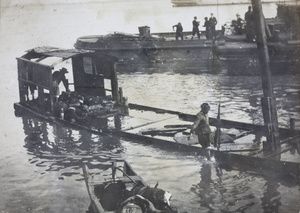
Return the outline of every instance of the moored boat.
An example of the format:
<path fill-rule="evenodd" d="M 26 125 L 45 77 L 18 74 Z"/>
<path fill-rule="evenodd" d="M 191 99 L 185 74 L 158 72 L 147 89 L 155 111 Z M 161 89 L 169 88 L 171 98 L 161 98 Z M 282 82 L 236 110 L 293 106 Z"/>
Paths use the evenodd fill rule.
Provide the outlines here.
<path fill-rule="evenodd" d="M 291 4 L 278 4 L 277 13 L 277 17 L 275 18 L 265 20 L 268 39 L 269 63 L 272 74 L 292 74 L 299 73 L 300 69 L 300 61 L 299 57 L 300 53 L 300 44 L 299 21 L 299 13 L 300 9 L 299 5 Z M 224 45 L 214 47 L 214 54 L 222 61 L 229 75 L 256 75 L 260 74 L 260 65 L 257 50 L 257 45 L 254 37 L 254 41 L 247 41 L 245 35 L 237 36 L 233 35 L 225 38 L 226 41 Z"/>
<path fill-rule="evenodd" d="M 91 206 L 94 213 L 102 213 L 109 212 L 113 213 L 130 212 L 142 213 L 153 212 L 175 213 L 178 210 L 173 210 L 170 206 L 170 200 L 171 194 L 164 190 L 157 188 L 157 184 L 155 187 L 149 187 L 141 177 L 137 175 L 131 166 L 125 160 L 117 160 L 112 162 L 111 171 L 109 168 L 108 174 L 95 176 L 90 173 L 87 165 L 83 165 L 83 173 L 85 180 L 87 189 L 91 202 Z"/>
<path fill-rule="evenodd" d="M 91 50 L 111 55 L 120 59 L 116 65 L 119 72 L 130 72 L 146 70 L 151 68 L 169 71 L 182 72 L 189 72 L 200 73 L 207 72 L 211 73 L 220 72 L 220 63 L 216 59 L 212 53 L 212 46 L 219 46 L 224 45 L 223 39 L 219 39 L 213 43 L 204 39 L 197 39 L 191 40 L 191 33 L 185 31 L 184 40 L 176 41 L 174 33 L 168 34 L 162 34 L 154 35 L 150 33 L 150 27 L 146 26 L 139 27 L 139 35 L 134 34 L 116 33 L 105 35 L 99 35 L 79 37 L 74 45 L 75 48 L 81 50 Z"/>

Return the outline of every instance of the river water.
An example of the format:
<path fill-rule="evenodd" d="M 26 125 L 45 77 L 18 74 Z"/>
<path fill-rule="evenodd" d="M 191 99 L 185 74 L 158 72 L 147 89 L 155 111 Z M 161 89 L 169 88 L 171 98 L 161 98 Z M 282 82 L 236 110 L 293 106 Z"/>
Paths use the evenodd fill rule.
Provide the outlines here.
<path fill-rule="evenodd" d="M 63 4 L 36 4 L 30 6 L 28 0 L 25 5 L 15 5 L 13 0 L 10 6 L 1 6 L 1 47 L 0 52 L 1 74 L 0 83 L 1 87 L 0 156 L 0 212 L 88 212 L 90 202 L 82 175 L 82 164 L 87 162 L 93 172 L 101 172 L 107 169 L 107 160 L 117 158 L 125 158 L 142 178 L 153 187 L 158 181 L 160 187 L 173 193 L 172 203 L 182 212 L 300 212 L 300 187 L 288 179 L 279 179 L 246 171 L 221 168 L 216 163 L 194 153 L 130 141 L 113 135 L 96 135 L 43 121 L 30 116 L 18 117 L 14 115 L 13 103 L 18 101 L 17 69 L 15 57 L 21 56 L 25 50 L 38 46 L 53 46 L 71 48 L 77 37 L 88 34 L 96 34 L 116 31 L 136 32 L 139 25 L 149 25 L 153 31 L 170 31 L 169 27 L 180 20 L 188 25 L 193 16 L 213 12 L 218 15 L 218 20 L 235 18 L 235 13 L 246 10 L 245 5 L 230 7 L 226 6 L 213 7 L 173 8 L 169 1 L 130 1 L 125 3 L 104 1 L 99 3 Z M 130 102 L 196 114 L 202 101 L 211 104 L 210 116 L 216 116 L 218 102 L 222 103 L 221 118 L 251 123 L 262 124 L 262 115 L 259 101 L 262 96 L 261 82 L 259 76 L 246 77 L 204 74 L 200 75 L 156 71 L 148 73 L 143 70 L 139 72 L 119 75 L 119 83 Z M 288 127 L 290 118 L 300 118 L 300 88 L 299 75 L 286 75 L 272 77 L 277 104 L 280 127 Z M 42 125 L 42 134 L 38 137 L 29 133 L 36 124 Z M 276 13 L 272 9 L 275 5 L 268 5 L 270 18 Z"/>

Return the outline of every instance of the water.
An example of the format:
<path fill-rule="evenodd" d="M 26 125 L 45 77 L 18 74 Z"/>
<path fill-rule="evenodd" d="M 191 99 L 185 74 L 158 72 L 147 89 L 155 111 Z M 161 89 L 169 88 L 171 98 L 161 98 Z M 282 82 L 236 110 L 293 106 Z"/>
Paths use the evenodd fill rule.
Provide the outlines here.
<path fill-rule="evenodd" d="M 18 101 L 16 62 L 15 58 L 24 54 L 24 50 L 43 45 L 71 48 L 77 37 L 88 34 L 96 34 L 115 31 L 137 32 L 137 26 L 148 24 L 153 31 L 168 31 L 174 21 L 186 19 L 187 26 L 195 13 L 203 14 L 217 11 L 217 7 L 173 8 L 168 1 L 154 1 L 139 3 L 139 10 L 133 7 L 134 1 L 123 4 L 115 1 L 96 4 L 53 5 L 15 6 L 11 0 L 11 7 L 1 7 L 1 41 L 0 58 L 2 78 L 0 80 L 1 90 L 0 113 L 0 169 L 1 173 L 0 178 L 0 212 L 87 212 L 90 202 L 83 179 L 81 165 L 86 162 L 94 172 L 102 172 L 108 167 L 107 160 L 114 158 L 125 158 L 144 180 L 152 186 L 159 182 L 159 186 L 170 191 L 173 195 L 172 202 L 183 212 L 299 212 L 300 206 L 299 201 L 300 193 L 299 186 L 288 180 L 278 179 L 244 171 L 221 168 L 214 162 L 190 152 L 144 144 L 108 135 L 96 135 L 28 117 L 15 117 L 13 103 Z M 119 79 L 119 86 L 123 87 L 124 93 L 129 98 L 129 102 L 142 104 L 190 113 L 197 113 L 201 102 L 208 102 L 213 106 L 209 116 L 216 116 L 218 101 L 222 102 L 221 117 L 225 119 L 261 124 L 262 120 L 259 100 L 262 95 L 260 77 L 230 77 L 222 75 L 204 75 L 164 73 L 158 72 L 148 74 L 141 72 L 129 74 L 120 74 Z M 277 102 L 280 127 L 289 127 L 289 118 L 299 118 L 299 96 L 300 92 L 299 76 L 273 76 L 274 89 Z M 237 10 L 244 10 L 243 8 L 229 7 L 218 7 L 219 13 L 229 14 L 226 18 L 234 18 Z M 30 127 L 37 124 L 42 125 L 42 133 L 39 137 L 29 134 Z M 186 14 L 191 14 L 189 18 Z M 110 20 L 110 25 L 106 24 Z"/>

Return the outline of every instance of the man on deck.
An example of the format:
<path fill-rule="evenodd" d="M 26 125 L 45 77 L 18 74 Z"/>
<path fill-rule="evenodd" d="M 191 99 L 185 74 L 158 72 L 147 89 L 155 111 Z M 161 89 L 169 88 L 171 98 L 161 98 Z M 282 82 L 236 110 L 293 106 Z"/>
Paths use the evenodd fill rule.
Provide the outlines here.
<path fill-rule="evenodd" d="M 183 39 L 183 28 L 181 23 L 180 22 L 176 25 L 172 26 L 173 29 L 173 31 L 176 26 L 176 32 L 175 37 L 177 41 L 179 37 L 180 38 L 181 38 L 182 41 Z"/>
<path fill-rule="evenodd" d="M 68 81 L 65 76 L 66 72 L 67 74 L 68 72 L 66 68 L 62 68 L 58 71 L 55 71 L 52 75 L 53 86 L 54 102 L 55 103 L 56 103 L 60 94 L 59 85 L 62 81 L 67 92 L 69 92 L 69 88 Z"/>
<path fill-rule="evenodd" d="M 209 19 L 210 23 L 211 21 L 211 26 L 212 38 L 215 39 L 216 39 L 217 35 L 216 34 L 216 29 L 217 21 L 216 16 L 215 18 L 213 13 L 211 13 L 211 17 Z"/>
<path fill-rule="evenodd" d="M 204 103 L 199 107 L 201 107 L 201 111 L 196 115 L 196 120 L 192 125 L 190 133 L 198 135 L 198 141 L 203 148 L 205 148 L 209 147 L 211 143 L 213 143 L 212 137 L 210 136 L 212 132 L 210 128 L 209 121 L 208 113 L 210 109 L 210 107 L 208 103 Z"/>
<path fill-rule="evenodd" d="M 194 37 L 197 33 L 198 39 L 200 39 L 200 35 L 199 26 L 200 22 L 198 20 L 197 22 L 197 17 L 195 16 L 193 21 L 192 22 L 193 27 L 192 30 L 192 41 Z"/>

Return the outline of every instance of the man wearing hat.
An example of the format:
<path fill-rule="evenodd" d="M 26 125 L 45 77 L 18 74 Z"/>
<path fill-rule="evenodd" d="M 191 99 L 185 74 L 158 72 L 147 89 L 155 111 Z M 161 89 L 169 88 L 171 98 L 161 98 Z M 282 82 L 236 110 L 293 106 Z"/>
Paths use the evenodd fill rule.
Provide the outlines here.
<path fill-rule="evenodd" d="M 68 73 L 67 69 L 63 67 L 59 71 L 55 71 L 52 75 L 53 86 L 54 102 L 55 103 L 56 103 L 60 94 L 59 85 L 62 81 L 67 93 L 69 90 L 69 88 L 68 81 L 65 76 L 66 73 Z"/>
<path fill-rule="evenodd" d="M 204 103 L 199 107 L 201 107 L 201 111 L 196 115 L 196 120 L 192 125 L 190 133 L 198 135 L 198 141 L 203 148 L 205 148 L 209 147 L 212 142 L 213 144 L 212 137 L 210 137 L 210 136 L 212 132 L 209 125 L 209 119 L 208 115 L 207 115 L 210 109 L 210 107 L 208 103 Z"/>
<path fill-rule="evenodd" d="M 211 17 L 209 19 L 210 23 L 211 21 L 211 26 L 212 38 L 216 39 L 216 31 L 217 19 L 215 18 L 213 13 L 211 13 Z"/>

